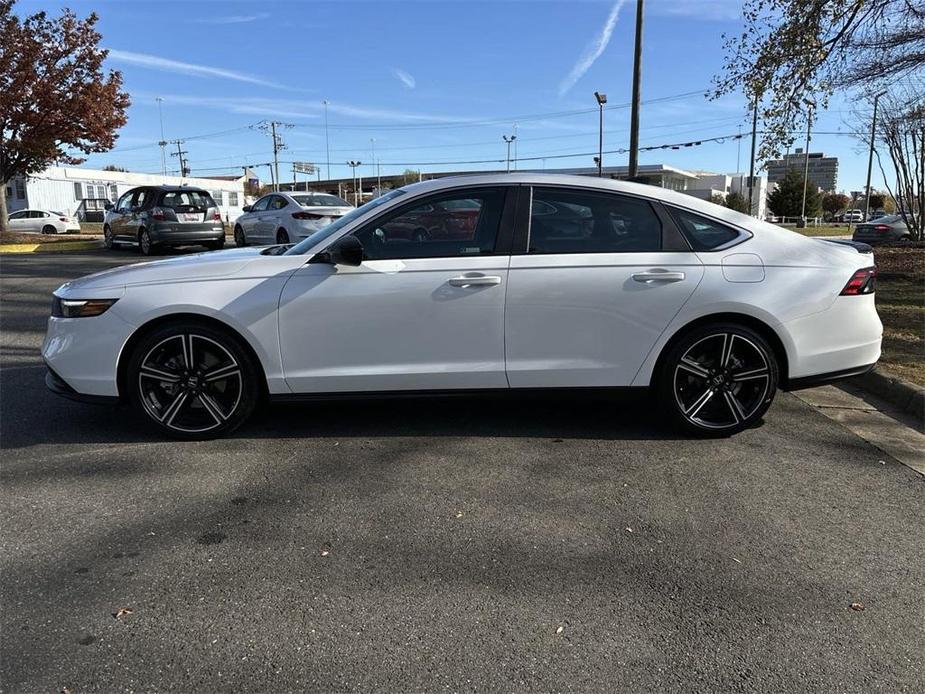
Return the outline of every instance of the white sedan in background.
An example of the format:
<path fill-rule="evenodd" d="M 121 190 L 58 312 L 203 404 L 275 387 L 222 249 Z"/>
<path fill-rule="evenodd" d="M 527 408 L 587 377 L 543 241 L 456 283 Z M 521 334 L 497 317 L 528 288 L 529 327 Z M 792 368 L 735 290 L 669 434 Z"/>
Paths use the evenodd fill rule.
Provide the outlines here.
<path fill-rule="evenodd" d="M 69 215 L 55 211 L 32 209 L 26 209 L 9 214 L 9 230 L 16 232 L 33 232 L 45 234 L 59 234 L 82 231 L 78 221 Z"/>
<path fill-rule="evenodd" d="M 43 348 L 49 389 L 72 398 L 131 403 L 154 428 L 177 438 L 209 438 L 233 431 L 264 401 L 365 394 L 647 388 L 657 394 L 664 420 L 695 436 L 727 436 L 757 424 L 779 388 L 794 389 L 866 372 L 880 357 L 882 327 L 874 302 L 876 268 L 868 245 L 813 239 L 684 194 L 660 188 L 596 178 L 521 173 L 442 178 L 393 190 L 346 214 L 295 245 L 234 249 L 113 269 L 66 283 L 56 290 Z M 427 235 L 413 233 L 426 222 Z"/>
<path fill-rule="evenodd" d="M 302 192 L 281 192 L 265 195 L 252 205 L 243 207 L 244 213 L 235 221 L 234 236 L 237 247 L 249 245 L 285 244 L 298 242 L 325 226 L 340 218 L 354 208 L 349 203 L 334 195 L 324 193 Z"/>

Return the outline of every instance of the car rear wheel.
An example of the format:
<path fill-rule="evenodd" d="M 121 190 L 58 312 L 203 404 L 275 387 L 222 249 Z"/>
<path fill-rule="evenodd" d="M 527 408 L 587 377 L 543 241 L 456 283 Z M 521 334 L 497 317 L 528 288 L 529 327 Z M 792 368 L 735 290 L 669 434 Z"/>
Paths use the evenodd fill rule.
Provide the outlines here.
<path fill-rule="evenodd" d="M 723 437 L 739 432 L 756 424 L 771 405 L 778 385 L 778 366 L 772 349 L 760 334 L 744 326 L 728 323 L 718 323 L 701 327 L 685 335 L 673 345 L 663 361 L 658 383 L 659 398 L 670 419 L 685 432 L 706 437 Z"/>
<path fill-rule="evenodd" d="M 146 229 L 142 229 L 139 233 L 138 240 L 138 244 L 139 250 L 142 255 L 149 256 L 155 254 L 155 248 L 148 231 Z"/>
<path fill-rule="evenodd" d="M 237 247 L 243 247 L 247 245 L 246 238 L 242 227 L 236 226 L 234 229 L 234 237 L 235 243 Z"/>
<path fill-rule="evenodd" d="M 285 229 L 279 229 L 276 236 L 276 243 L 280 245 L 290 244 L 290 239 L 288 233 Z"/>
<path fill-rule="evenodd" d="M 259 399 L 258 370 L 249 354 L 239 340 L 220 330 L 194 322 L 183 321 L 161 327 L 142 339 L 131 355 L 126 374 L 130 399 L 138 411 L 159 430 L 179 439 L 206 439 L 230 433 L 244 422 L 252 412 Z"/>
<path fill-rule="evenodd" d="M 57 230 L 54 226 L 50 225 L 45 225 L 42 229 L 42 234 L 56 234 Z"/>

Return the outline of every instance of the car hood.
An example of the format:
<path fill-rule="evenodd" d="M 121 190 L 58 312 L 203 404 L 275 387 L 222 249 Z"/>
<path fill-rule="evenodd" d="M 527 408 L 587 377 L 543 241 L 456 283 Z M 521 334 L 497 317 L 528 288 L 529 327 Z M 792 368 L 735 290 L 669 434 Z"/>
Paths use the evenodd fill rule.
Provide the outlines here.
<path fill-rule="evenodd" d="M 72 295 L 81 293 L 85 290 L 118 289 L 141 284 L 150 284 L 216 277 L 226 277 L 238 273 L 261 255 L 262 248 L 237 248 L 228 250 L 180 256 L 166 259 L 123 266 L 99 272 L 65 283 L 55 293 Z"/>

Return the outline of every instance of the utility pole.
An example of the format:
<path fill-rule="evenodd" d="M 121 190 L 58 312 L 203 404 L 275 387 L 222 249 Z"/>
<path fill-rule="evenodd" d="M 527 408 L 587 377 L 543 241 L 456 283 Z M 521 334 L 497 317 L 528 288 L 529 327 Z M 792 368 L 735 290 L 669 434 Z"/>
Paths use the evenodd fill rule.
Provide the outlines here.
<path fill-rule="evenodd" d="M 805 228 L 806 222 L 806 202 L 808 186 L 809 149 L 811 136 L 811 129 L 814 104 L 808 102 L 809 108 L 807 119 L 807 131 L 805 148 L 804 153 L 804 182 L 801 211 L 801 220 Z"/>
<path fill-rule="evenodd" d="M 760 216 L 755 213 L 754 202 L 754 186 L 755 164 L 758 111 L 758 99 L 757 95 L 753 99 L 753 115 L 752 122 L 751 145 L 750 163 L 748 187 L 749 189 L 749 215 Z"/>
<path fill-rule="evenodd" d="M 507 160 L 506 158 L 507 165 L 506 170 L 509 174 L 511 170 L 511 145 L 516 139 L 516 135 L 506 136 L 508 135 L 502 135 L 503 139 L 507 145 Z"/>
<path fill-rule="evenodd" d="M 634 57 L 632 92 L 629 165 L 628 175 L 631 180 L 638 175 L 639 124 L 639 115 L 641 96 L 641 65 L 644 7 L 644 0 L 637 0 Z"/>
<path fill-rule="evenodd" d="M 185 156 L 189 151 L 182 150 L 181 146 L 185 141 L 177 139 L 179 140 L 170 141 L 171 144 L 176 144 L 178 151 L 170 155 L 178 157 L 180 166 L 180 178 L 189 176 L 190 172 L 188 165 L 188 162 Z"/>
<path fill-rule="evenodd" d="M 602 177 L 603 161 L 603 123 L 604 105 L 607 103 L 607 99 L 606 95 L 595 91 L 594 95 L 599 106 L 599 153 L 597 158 L 598 170 L 598 177 Z"/>
<path fill-rule="evenodd" d="M 158 108 L 161 138 L 158 144 L 161 150 L 162 173 L 165 178 L 167 174 L 166 161 L 166 153 L 165 148 L 168 143 L 165 139 L 162 109 L 161 105 L 164 100 L 160 97 L 156 97 Z"/>
<path fill-rule="evenodd" d="M 327 180 L 331 181 L 331 164 L 329 140 L 328 115 L 328 106 L 329 102 L 323 99 L 324 113 L 325 140 L 326 150 L 326 158 Z"/>
<path fill-rule="evenodd" d="M 356 171 L 358 167 L 363 163 L 357 160 L 347 160 L 347 165 L 351 167 L 352 171 L 352 181 L 354 196 L 354 206 L 357 207 L 358 205 L 357 176 Z"/>
<path fill-rule="evenodd" d="M 874 98 L 873 112 L 870 141 L 869 156 L 865 190 L 867 199 L 865 209 L 865 221 L 869 221 L 871 188 L 872 162 L 875 148 L 876 128 L 879 98 L 886 92 L 879 92 Z"/>
<path fill-rule="evenodd" d="M 278 132 L 279 128 L 289 128 L 294 127 L 290 124 L 284 123 L 277 121 L 272 121 L 268 123 L 264 121 L 259 125 L 259 129 L 270 134 L 272 138 L 273 150 L 273 188 L 275 192 L 279 192 L 280 178 L 279 176 L 278 157 L 280 151 L 287 148 Z"/>

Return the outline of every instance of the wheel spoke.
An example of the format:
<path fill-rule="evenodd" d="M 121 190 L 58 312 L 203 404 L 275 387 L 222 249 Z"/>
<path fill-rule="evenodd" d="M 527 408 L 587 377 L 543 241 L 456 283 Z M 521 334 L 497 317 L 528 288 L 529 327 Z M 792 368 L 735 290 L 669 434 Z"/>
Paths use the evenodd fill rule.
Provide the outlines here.
<path fill-rule="evenodd" d="M 745 371 L 732 375 L 732 380 L 735 382 L 739 382 L 769 377 L 769 371 L 767 367 L 761 367 L 753 370 Z"/>
<path fill-rule="evenodd" d="M 160 420 L 168 426 L 170 426 L 178 413 L 185 403 L 188 398 L 188 393 L 185 391 L 179 394 L 171 403 L 166 410 Z"/>
<path fill-rule="evenodd" d="M 732 414 L 736 424 L 745 419 L 746 419 L 746 415 L 734 394 L 728 391 L 724 391 L 724 398 Z"/>
<path fill-rule="evenodd" d="M 227 418 L 222 412 L 218 405 L 208 394 L 200 392 L 198 395 L 200 402 L 213 418 L 218 425 Z"/>
<path fill-rule="evenodd" d="M 232 362 L 231 364 L 205 372 L 203 376 L 204 381 L 209 382 L 226 379 L 240 374 L 240 369 L 236 363 Z"/>
<path fill-rule="evenodd" d="M 689 417 L 693 419 L 703 407 L 714 395 L 714 391 L 712 388 L 706 390 L 684 413 Z"/>
<path fill-rule="evenodd" d="M 723 344 L 719 366 L 724 369 L 727 366 L 732 354 L 733 343 L 735 339 L 735 335 L 726 333 L 722 334 L 723 340 Z"/>
<path fill-rule="evenodd" d="M 171 373 L 146 364 L 141 366 L 140 373 L 141 376 L 151 378 L 162 382 L 171 383 L 177 383 L 182 379 L 179 375 Z"/>
<path fill-rule="evenodd" d="M 690 359 L 685 355 L 677 366 L 701 378 L 709 378 L 709 372 L 699 364 Z"/>

